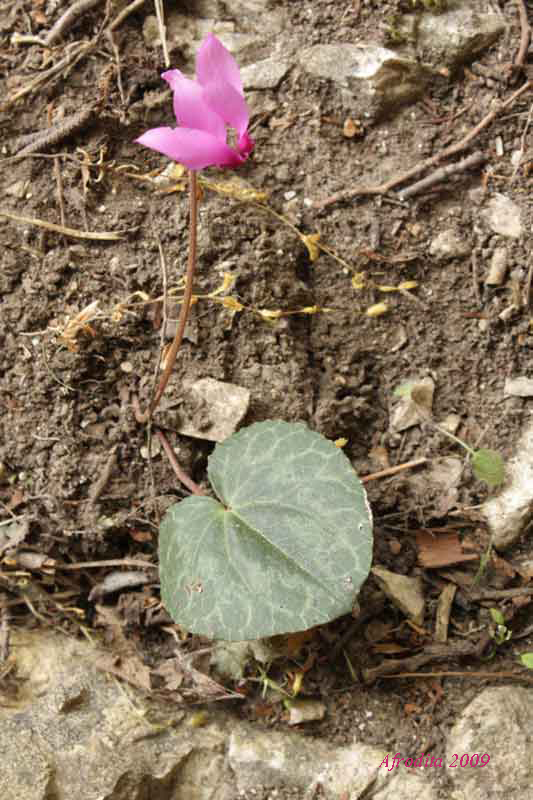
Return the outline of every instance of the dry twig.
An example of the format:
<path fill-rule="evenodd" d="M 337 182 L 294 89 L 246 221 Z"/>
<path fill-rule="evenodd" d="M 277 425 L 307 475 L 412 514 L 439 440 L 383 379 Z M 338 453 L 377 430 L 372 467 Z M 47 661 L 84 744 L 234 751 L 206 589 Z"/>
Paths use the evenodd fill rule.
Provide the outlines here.
<path fill-rule="evenodd" d="M 154 0 L 160 38 L 164 57 L 165 65 L 168 69 L 170 65 L 170 61 L 166 36 L 166 27 L 164 21 L 164 9 L 162 0 Z"/>
<path fill-rule="evenodd" d="M 65 33 L 69 30 L 80 16 L 100 3 L 103 0 L 78 0 L 71 4 L 51 29 L 45 37 L 43 42 L 44 46 L 49 47 L 53 44 Z"/>
<path fill-rule="evenodd" d="M 0 104 L 0 110 L 5 111 L 23 97 L 32 92 L 44 84 L 48 79 L 73 67 L 95 47 L 96 43 L 96 38 L 95 41 L 78 43 L 70 49 L 68 53 L 54 65 L 47 70 L 41 72 L 27 84 L 17 91 L 2 104 Z"/>
<path fill-rule="evenodd" d="M 375 473 L 370 474 L 361 478 L 361 482 L 364 483 L 374 480 L 392 476 L 404 471 L 427 463 L 428 459 L 423 457 L 408 462 L 384 469 Z"/>
<path fill-rule="evenodd" d="M 112 232 L 97 232 L 83 231 L 48 222 L 48 221 L 35 218 L 24 217 L 7 211 L 0 210 L 0 217 L 4 217 L 23 224 L 31 225 L 62 234 L 72 238 L 93 240 L 100 241 L 113 241 L 122 240 L 124 237 L 122 233 Z"/>
<path fill-rule="evenodd" d="M 111 33 L 119 27 L 125 19 L 137 10 L 143 6 L 146 0 L 133 0 L 129 5 L 124 8 L 110 24 L 106 30 Z"/>
<path fill-rule="evenodd" d="M 458 162 L 443 166 L 439 168 L 434 172 L 404 190 L 399 192 L 399 199 L 405 200 L 427 189 L 452 175 L 480 165 L 486 161 L 486 156 L 478 150 L 469 156 Z"/>
<path fill-rule="evenodd" d="M 95 109 L 93 105 L 89 105 L 88 107 L 56 123 L 50 127 L 42 131 L 35 132 L 27 137 L 21 137 L 18 142 L 19 146 L 29 140 L 31 142 L 15 155 L 2 162 L 18 160 L 36 152 L 45 150 L 58 144 L 67 138 L 72 134 L 82 129 L 92 120 Z"/>
<path fill-rule="evenodd" d="M 456 155 L 466 149 L 469 144 L 473 140 L 500 115 L 502 111 L 508 108 L 523 94 L 533 87 L 533 80 L 528 80 L 505 101 L 499 104 L 494 108 L 472 129 L 461 139 L 433 156 L 416 165 L 402 174 L 380 185 L 372 187 L 358 186 L 352 189 L 341 191 L 324 200 L 315 202 L 314 208 L 322 209 L 332 204 L 359 196 L 368 196 L 385 194 L 397 186 L 435 166 L 446 158 Z"/>
<path fill-rule="evenodd" d="M 531 40 L 531 28 L 528 19 L 528 14 L 525 0 L 516 0 L 520 19 L 521 33 L 521 37 L 519 49 L 513 63 L 515 67 L 522 67 L 524 66 Z"/>

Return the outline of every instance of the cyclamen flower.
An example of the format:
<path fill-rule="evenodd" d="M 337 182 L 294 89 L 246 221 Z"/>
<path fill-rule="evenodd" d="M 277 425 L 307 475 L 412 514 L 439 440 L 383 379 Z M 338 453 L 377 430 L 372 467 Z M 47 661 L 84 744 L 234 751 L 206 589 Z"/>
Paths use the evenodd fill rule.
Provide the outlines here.
<path fill-rule="evenodd" d="M 242 83 L 237 63 L 230 53 L 213 34 L 208 34 L 198 50 L 196 61 L 196 81 L 186 77 L 177 69 L 165 71 L 161 76 L 172 87 L 174 111 L 179 128 L 163 127 L 151 129 L 138 138 L 137 142 L 161 153 L 191 170 L 199 170 L 211 165 L 233 168 L 244 162 L 254 147 L 254 143 L 248 134 L 249 113 L 244 97 Z M 227 125 L 236 130 L 236 144 L 235 149 L 227 144 Z"/>

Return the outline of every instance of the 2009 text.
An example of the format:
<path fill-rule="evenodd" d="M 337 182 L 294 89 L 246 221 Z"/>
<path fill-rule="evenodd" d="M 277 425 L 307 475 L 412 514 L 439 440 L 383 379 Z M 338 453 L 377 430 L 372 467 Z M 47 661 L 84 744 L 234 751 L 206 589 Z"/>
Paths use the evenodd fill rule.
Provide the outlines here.
<path fill-rule="evenodd" d="M 392 758 L 390 767 L 388 754 L 379 766 L 385 766 L 389 772 L 401 764 L 409 769 L 417 767 L 440 767 L 444 766 L 444 762 L 442 758 L 436 758 L 423 753 L 418 759 L 410 758 L 402 758 L 400 753 L 396 753 Z M 452 761 L 447 766 L 451 768 L 462 767 L 485 767 L 490 761 L 490 755 L 486 753 L 484 754 L 475 753 L 471 755 L 465 753 L 464 755 L 453 754 Z"/>

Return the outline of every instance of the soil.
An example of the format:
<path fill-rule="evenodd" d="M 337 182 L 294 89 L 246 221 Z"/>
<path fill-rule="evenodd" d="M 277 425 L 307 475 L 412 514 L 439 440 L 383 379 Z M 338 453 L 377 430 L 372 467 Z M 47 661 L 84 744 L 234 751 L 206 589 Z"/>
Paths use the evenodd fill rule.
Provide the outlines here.
<path fill-rule="evenodd" d="M 515 3 L 500 1 L 509 32 L 477 62 L 497 78 L 481 78 L 468 68 L 430 87 L 427 102 L 410 106 L 349 139 L 342 130 L 349 111 L 334 85 L 310 77 L 295 66 L 276 89 L 251 93 L 252 133 L 256 150 L 235 176 L 207 169 L 202 176 L 212 182 L 236 180 L 243 186 L 268 193 L 268 205 L 305 234 L 320 233 L 320 241 L 339 257 L 324 252 L 314 262 L 292 227 L 253 204 L 204 187 L 199 222 L 199 265 L 195 293 L 208 295 L 231 273 L 234 286 L 226 292 L 248 308 L 292 311 L 317 305 L 318 312 L 283 315 L 274 325 L 252 310 L 235 313 L 216 300 L 200 299 L 195 305 L 166 397 L 179 397 L 183 383 L 207 376 L 251 390 L 246 424 L 271 418 L 304 422 L 331 439 L 346 438 L 344 450 L 360 475 L 422 457 L 463 456 L 463 452 L 430 425 L 390 430 L 395 388 L 409 380 L 431 376 L 435 383 L 432 418 L 440 423 L 453 413 L 460 417 L 457 436 L 508 456 L 530 415 L 530 400 L 502 397 L 506 376 L 530 375 L 532 341 L 528 301 L 504 319 L 499 317 L 519 292 L 523 298 L 531 263 L 531 179 L 526 165 L 515 171 L 509 154 L 522 149 L 531 97 L 526 95 L 483 132 L 474 144 L 489 157 L 486 167 L 452 177 L 405 203 L 392 194 L 344 201 L 318 210 L 312 203 L 357 184 L 376 185 L 458 140 L 490 110 L 495 99 L 506 99 L 523 78 L 509 70 L 521 34 Z M 156 561 L 158 519 L 168 505 L 185 495 L 163 453 L 148 462 L 146 426 L 136 423 L 131 397 L 147 402 L 153 383 L 160 338 L 163 252 L 170 287 L 176 286 L 186 270 L 188 200 L 183 179 L 175 192 L 143 177 L 167 166 L 166 159 L 134 143 L 150 127 L 172 123 L 170 98 L 162 94 L 160 49 L 146 49 L 142 32 L 147 10 L 132 13 L 115 32 L 119 73 L 112 47 L 104 36 L 72 69 L 54 75 L 14 103 L 13 96 L 68 51 L 67 44 L 92 41 L 104 22 L 104 3 L 86 12 L 44 63 L 40 45 L 12 44 L 12 34 L 46 33 L 67 4 L 24 0 L 0 4 L 4 157 L 21 150 L 21 137 L 91 107 L 95 113 L 67 138 L 35 155 L 6 162 L 1 176 L 2 210 L 27 218 L 20 222 L 0 217 L 1 271 L 0 278 L 1 518 L 13 516 L 30 524 L 24 529 L 24 549 L 66 563 L 141 557 Z M 415 755 L 444 755 L 444 737 L 458 712 L 487 683 L 498 681 L 497 672 L 515 668 L 517 652 L 532 646 L 531 638 L 499 646 L 489 662 L 475 656 L 425 667 L 442 671 L 488 669 L 495 679 L 382 679 L 369 686 L 355 685 L 348 664 L 356 671 L 430 644 L 442 574 L 421 567 L 414 536 L 420 528 L 455 528 L 480 557 L 488 545 L 488 533 L 471 512 L 489 493 L 466 464 L 452 503 L 424 482 L 424 468 L 367 483 L 375 524 L 375 563 L 410 576 L 422 576 L 427 591 L 427 616 L 423 627 L 412 627 L 388 601 L 372 621 L 389 625 L 380 650 L 360 626 L 332 662 L 327 654 L 353 621 L 338 620 L 317 633 L 295 661 L 302 664 L 311 651 L 315 665 L 305 674 L 304 695 L 319 696 L 327 705 L 325 720 L 301 726 L 304 734 L 337 742 L 360 741 Z M 359 39 L 385 42 L 387 17 L 400 3 L 280 1 L 287 15 L 286 38 L 290 54 L 306 45 Z M 171 651 L 164 612 L 149 615 L 157 601 L 158 584 L 107 596 L 152 666 Z M 85 611 L 85 625 L 95 624 L 95 603 L 88 599 L 109 569 L 54 570 L 53 562 L 27 572 L 28 580 L 49 596 L 71 591 L 68 604 Z M 70 615 L 40 593 L 29 606 L 16 581 L 16 560 L 0 566 L 12 625 L 61 624 L 68 631 L 78 630 Z M 521 209 L 525 234 L 517 240 L 491 234 L 481 221 L 481 207 L 494 192 L 507 192 Z M 166 428 L 181 465 L 193 478 L 206 486 L 206 460 L 214 444 L 173 432 L 166 410 L 155 419 Z M 476 640 L 489 623 L 488 607 L 498 602 L 453 607 L 450 641 Z M 470 255 L 440 262 L 429 253 L 434 236 L 452 227 L 468 244 L 480 271 L 477 285 Z M 252 682 L 240 711 L 260 725 L 287 726 L 283 706 L 274 702 L 266 709 Z M 507 554 L 506 568 L 493 559 L 483 578 L 485 586 L 510 587 L 521 582 L 508 565 L 532 556 L 526 541 Z M 488 289 L 482 281 L 495 246 L 507 246 L 511 276 L 501 287 Z M 79 230 L 120 232 L 120 240 L 90 241 L 37 227 L 32 218 Z M 69 337 L 68 321 L 98 300 L 98 312 Z M 419 288 L 385 295 L 372 286 L 416 281 Z M 389 312 L 369 317 L 365 309 L 386 299 Z M 474 576 L 478 561 L 454 567 L 456 575 Z M 140 602 L 136 621 L 124 594 L 134 594 Z M 510 609 L 517 632 L 528 609 Z M 271 679 L 284 679 L 288 662 L 272 668 Z M 355 289 L 352 276 L 364 272 L 367 284 Z M 185 408 L 201 428 L 202 409 Z M 504 157 L 496 155 L 499 137 L 504 143 Z"/>

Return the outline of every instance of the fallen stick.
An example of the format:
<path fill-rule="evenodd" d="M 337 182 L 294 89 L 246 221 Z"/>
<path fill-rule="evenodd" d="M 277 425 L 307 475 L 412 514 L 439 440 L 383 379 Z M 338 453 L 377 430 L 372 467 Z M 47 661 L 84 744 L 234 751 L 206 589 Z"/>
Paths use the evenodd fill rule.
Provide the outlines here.
<path fill-rule="evenodd" d="M 4 217 L 23 224 L 28 224 L 65 235 L 74 238 L 101 241 L 116 241 L 124 238 L 122 233 L 112 232 L 92 232 L 69 228 L 36 218 L 32 218 L 21 216 L 5 211 L 0 210 L 0 217 Z"/>
<path fill-rule="evenodd" d="M 369 481 L 391 476 L 397 474 L 402 471 L 427 463 L 428 458 L 419 458 L 402 464 L 387 468 L 377 472 L 368 475 L 361 478 L 361 482 L 365 483 Z"/>
<path fill-rule="evenodd" d="M 533 87 L 533 80 L 528 80 L 505 101 L 499 104 L 494 108 L 472 129 L 461 139 L 433 156 L 416 165 L 402 174 L 380 185 L 372 187 L 366 186 L 360 186 L 339 192 L 324 200 L 315 202 L 314 207 L 318 209 L 322 209 L 332 204 L 359 196 L 364 196 L 384 194 L 397 186 L 435 166 L 446 158 L 457 154 L 466 148 L 470 143 L 480 132 L 491 124 L 501 113 L 515 102 L 520 96 Z"/>
<path fill-rule="evenodd" d="M 465 171 L 473 167 L 478 166 L 486 161 L 486 157 L 481 151 L 477 151 L 469 156 L 458 162 L 440 167 L 434 172 L 407 188 L 399 192 L 399 196 L 400 200 L 405 200 L 416 195 L 442 181 L 454 174 Z"/>

